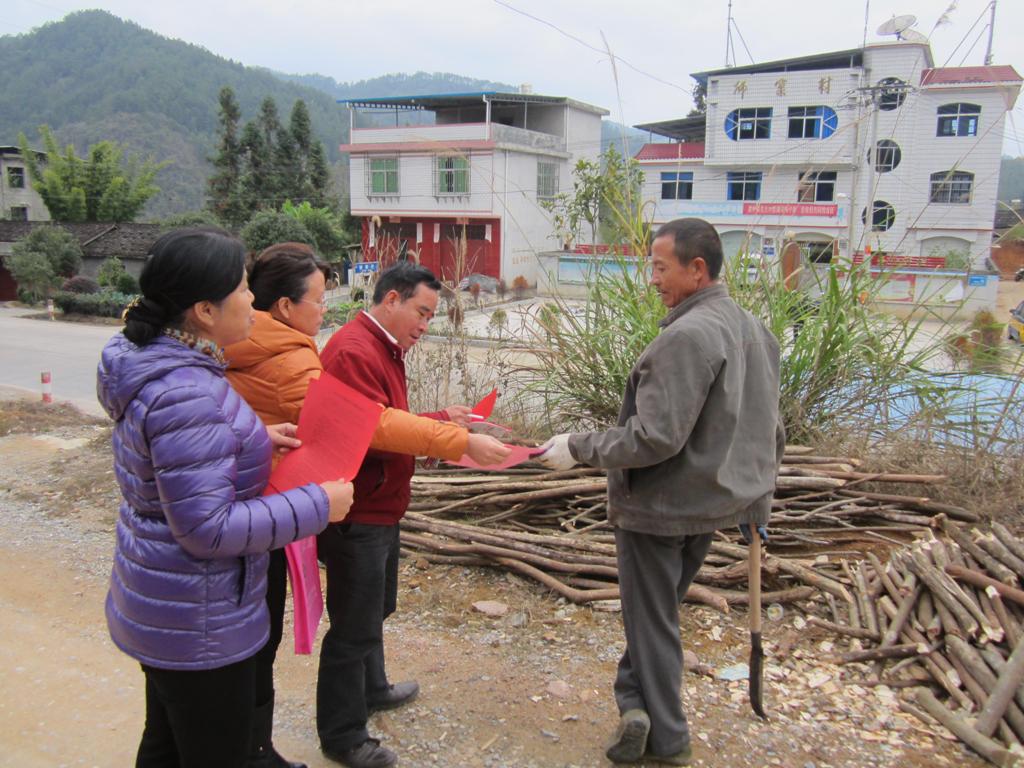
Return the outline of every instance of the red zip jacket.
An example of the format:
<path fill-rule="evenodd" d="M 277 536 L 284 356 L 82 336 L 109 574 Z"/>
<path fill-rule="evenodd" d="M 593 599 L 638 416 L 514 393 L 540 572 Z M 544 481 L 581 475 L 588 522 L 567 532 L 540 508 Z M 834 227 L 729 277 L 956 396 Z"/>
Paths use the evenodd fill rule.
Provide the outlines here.
<path fill-rule="evenodd" d="M 325 370 L 376 402 L 392 408 L 408 410 L 407 385 L 402 348 L 388 339 L 384 332 L 364 311 L 333 335 L 321 353 L 321 359 Z M 354 481 L 354 502 L 345 522 L 379 525 L 395 525 L 405 513 L 411 496 L 410 480 L 414 472 L 414 457 L 370 449 Z M 447 413 L 443 411 L 420 415 L 447 421 Z"/>

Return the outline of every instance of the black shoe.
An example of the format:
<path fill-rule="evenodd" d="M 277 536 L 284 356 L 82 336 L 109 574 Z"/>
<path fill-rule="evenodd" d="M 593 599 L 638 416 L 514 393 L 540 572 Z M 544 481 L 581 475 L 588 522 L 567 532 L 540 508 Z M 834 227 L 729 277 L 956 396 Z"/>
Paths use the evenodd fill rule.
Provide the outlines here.
<path fill-rule="evenodd" d="M 397 755 L 389 749 L 381 746 L 378 739 L 370 738 L 350 749 L 338 751 L 323 749 L 324 755 L 330 759 L 350 768 L 388 768 L 397 764 Z"/>
<path fill-rule="evenodd" d="M 247 768 L 308 768 L 304 763 L 288 761 L 277 752 L 272 743 L 272 729 L 274 705 L 273 695 L 269 701 L 255 708 L 254 712 L 250 754 L 246 764 Z"/>
<path fill-rule="evenodd" d="M 246 768 L 308 768 L 306 764 L 298 762 L 289 761 L 278 753 L 272 745 L 266 748 L 255 751 L 251 754 L 246 764 Z"/>
<path fill-rule="evenodd" d="M 390 685 L 386 690 L 367 699 L 367 714 L 369 715 L 375 712 L 394 709 L 416 700 L 419 692 L 419 684 L 413 680 Z"/>

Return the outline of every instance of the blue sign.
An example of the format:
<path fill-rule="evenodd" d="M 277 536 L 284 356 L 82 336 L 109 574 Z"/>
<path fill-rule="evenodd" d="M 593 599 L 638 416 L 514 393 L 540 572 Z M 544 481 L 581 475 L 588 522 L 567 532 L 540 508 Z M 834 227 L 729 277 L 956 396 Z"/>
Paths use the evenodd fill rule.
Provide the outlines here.
<path fill-rule="evenodd" d="M 368 262 L 358 262 L 353 265 L 354 269 L 354 274 L 368 274 L 377 272 L 379 267 L 379 261 L 370 261 Z"/>
<path fill-rule="evenodd" d="M 987 286 L 987 275 L 970 275 L 968 278 L 968 286 Z"/>

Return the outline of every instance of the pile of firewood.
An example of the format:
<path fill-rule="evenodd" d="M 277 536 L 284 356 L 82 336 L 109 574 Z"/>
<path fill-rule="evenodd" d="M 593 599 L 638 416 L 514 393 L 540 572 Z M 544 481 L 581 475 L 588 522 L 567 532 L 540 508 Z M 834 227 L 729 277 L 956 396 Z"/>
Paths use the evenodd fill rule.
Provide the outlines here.
<path fill-rule="evenodd" d="M 420 470 L 413 479 L 413 499 L 402 525 L 402 546 L 409 554 L 432 562 L 502 567 L 532 578 L 569 600 L 580 603 L 618 598 L 617 574 L 612 528 L 607 519 L 607 484 L 603 470 L 582 468 L 559 472 L 527 467 L 492 474 L 454 469 Z M 809 455 L 807 448 L 788 447 L 780 473 L 769 527 L 771 553 L 764 560 L 765 602 L 802 600 L 820 591 L 842 599 L 849 594 L 836 556 L 863 554 L 867 546 L 903 545 L 942 514 L 969 522 L 977 518 L 965 509 L 937 503 L 922 495 L 897 495 L 865 491 L 864 483 L 877 482 L 919 485 L 942 481 L 943 476 L 863 473 L 855 459 Z M 746 604 L 746 547 L 737 545 L 738 531 L 720 534 L 687 597 L 727 612 L 729 605 Z"/>
<path fill-rule="evenodd" d="M 1024 740 L 1024 645 L 1021 641 L 1024 617 L 1024 545 L 998 522 L 986 533 L 969 534 L 953 521 L 940 517 L 934 522 L 944 536 L 933 537 L 894 551 L 884 567 L 876 557 L 847 568 L 853 589 L 845 605 L 832 600 L 833 621 L 811 618 L 809 622 L 854 639 L 859 647 L 841 656 L 841 662 L 870 664 L 869 683 L 912 689 L 900 706 L 929 723 L 937 721 L 996 765 L 1010 764 L 1015 758 L 1006 751 Z M 946 704 L 934 696 L 932 688 L 946 695 Z"/>

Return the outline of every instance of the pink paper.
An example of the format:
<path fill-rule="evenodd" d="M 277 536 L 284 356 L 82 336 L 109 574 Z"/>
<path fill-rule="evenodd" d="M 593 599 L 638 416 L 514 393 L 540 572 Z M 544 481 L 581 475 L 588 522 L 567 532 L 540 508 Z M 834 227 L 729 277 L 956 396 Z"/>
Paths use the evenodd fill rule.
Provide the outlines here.
<path fill-rule="evenodd" d="M 449 463 L 459 466 L 470 468 L 487 470 L 491 471 L 510 468 L 526 461 L 531 458 L 544 452 L 542 448 L 532 448 L 528 446 L 518 446 L 505 444 L 511 449 L 511 453 L 500 464 L 483 466 L 477 463 L 467 455 L 463 455 L 458 461 L 450 462 Z"/>
<path fill-rule="evenodd" d="M 287 544 L 285 550 L 289 575 L 292 587 L 294 642 L 294 653 L 299 654 L 311 654 L 318 626 L 323 614 L 324 607 L 317 556 L 317 543 L 315 535 Z"/>
<path fill-rule="evenodd" d="M 325 373 L 311 382 L 300 414 L 297 435 L 304 445 L 285 454 L 275 468 L 269 483 L 280 490 L 286 490 L 312 482 L 316 483 L 343 478 L 349 481 L 357 474 L 383 412 L 381 406 L 329 374 Z"/>
<path fill-rule="evenodd" d="M 474 405 L 471 412 L 483 419 L 488 419 L 492 413 L 495 406 L 498 395 L 498 391 L 495 387 L 491 392 Z"/>
<path fill-rule="evenodd" d="M 297 436 L 303 442 L 302 446 L 285 454 L 272 473 L 266 493 L 285 491 L 302 485 L 340 479 L 352 480 L 358 471 L 380 419 L 382 410 L 381 406 L 325 372 L 319 379 L 311 381 L 300 415 Z M 310 654 L 324 607 L 317 556 L 316 536 L 291 542 L 285 548 L 293 596 L 295 654 Z"/>

